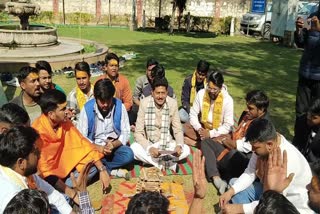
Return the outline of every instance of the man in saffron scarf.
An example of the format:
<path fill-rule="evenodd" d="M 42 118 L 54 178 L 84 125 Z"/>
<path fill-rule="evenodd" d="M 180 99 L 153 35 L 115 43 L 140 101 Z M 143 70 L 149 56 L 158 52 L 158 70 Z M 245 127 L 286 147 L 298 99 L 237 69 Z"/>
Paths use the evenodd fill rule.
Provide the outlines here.
<path fill-rule="evenodd" d="M 181 99 L 182 107 L 179 111 L 181 122 L 186 123 L 184 122 L 189 122 L 189 118 L 190 108 L 192 105 L 196 96 L 197 92 L 205 87 L 207 83 L 206 79 L 209 69 L 210 65 L 207 61 L 201 60 L 197 63 L 197 67 L 195 71 L 184 80 L 184 83 L 182 87 Z"/>
<path fill-rule="evenodd" d="M 252 147 L 250 143 L 246 141 L 244 137 L 249 126 L 253 120 L 260 118 L 269 119 L 269 115 L 267 109 L 269 105 L 269 99 L 261 90 L 254 90 L 249 92 L 248 92 L 245 98 L 247 106 L 247 109 L 242 114 L 239 120 L 238 127 L 232 134 L 222 135 L 220 137 L 212 139 L 210 138 L 201 141 L 201 149 L 206 159 L 206 171 L 208 180 L 211 180 L 220 193 L 223 194 L 227 186 L 227 182 L 225 180 L 229 181 L 231 178 L 238 177 L 244 172 L 249 162 L 252 152 Z"/>
<path fill-rule="evenodd" d="M 91 73 L 90 72 L 90 67 L 88 63 L 84 61 L 76 63 L 74 72 L 75 74 L 77 86 L 69 93 L 67 99 L 68 107 L 75 111 L 76 116 L 73 121 L 75 125 L 77 121 L 81 110 L 86 102 L 91 99 L 94 98 L 93 91 L 93 86 L 90 82 Z"/>
<path fill-rule="evenodd" d="M 71 213 L 72 209 L 62 194 L 57 191 L 50 185 L 39 177 L 37 174 L 37 165 L 40 154 L 38 147 L 39 143 L 39 135 L 33 128 L 29 127 L 18 126 L 10 129 L 5 133 L 2 133 L 2 137 L 0 141 L 0 200 L 0 213 L 2 213 L 9 202 L 15 194 L 24 189 L 35 189 L 43 191 L 47 194 L 50 204 L 54 205 L 59 213 L 67 214 Z"/>
<path fill-rule="evenodd" d="M 73 172 L 77 175 L 88 161 L 93 160 L 96 167 L 92 167 L 89 174 L 89 178 L 94 176 L 98 168 L 100 175 L 100 179 L 102 183 L 103 191 L 108 188 L 110 179 L 105 167 L 100 160 L 103 156 L 90 142 L 90 141 L 81 134 L 73 125 L 71 121 L 66 118 L 66 108 L 67 106 L 65 94 L 57 90 L 48 90 L 40 97 L 40 103 L 42 114 L 32 125 L 39 133 L 42 143 L 39 148 L 41 152 L 41 156 L 38 165 L 40 175 L 49 183 L 61 192 L 63 192 L 71 198 L 75 197 L 74 192 L 69 186 L 73 186 L 70 177 L 70 173 Z"/>
<path fill-rule="evenodd" d="M 152 95 L 147 97 L 140 101 L 139 109 L 134 137 L 136 142 L 131 145 L 134 154 L 134 158 L 148 164 L 150 164 L 160 169 L 169 168 L 175 171 L 176 169 L 176 162 L 185 158 L 190 154 L 190 148 L 186 145 L 184 145 L 182 127 L 179 117 L 177 104 L 176 100 L 168 96 L 168 83 L 166 78 L 156 78 L 152 84 Z M 171 154 L 167 160 L 160 157 L 169 153 Z M 170 131 L 171 127 L 174 136 L 171 135 Z M 168 159 L 176 159 L 174 162 Z"/>
<path fill-rule="evenodd" d="M 221 73 L 214 71 L 208 77 L 208 82 L 205 89 L 201 89 L 197 94 L 195 99 L 193 105 L 190 110 L 190 123 L 184 123 L 185 138 L 184 139 L 186 144 L 194 146 L 199 142 L 207 138 L 213 138 L 230 133 L 232 129 L 234 123 L 233 116 L 233 101 L 232 97 L 228 93 L 226 87 L 223 83 L 224 83 L 224 79 Z"/>

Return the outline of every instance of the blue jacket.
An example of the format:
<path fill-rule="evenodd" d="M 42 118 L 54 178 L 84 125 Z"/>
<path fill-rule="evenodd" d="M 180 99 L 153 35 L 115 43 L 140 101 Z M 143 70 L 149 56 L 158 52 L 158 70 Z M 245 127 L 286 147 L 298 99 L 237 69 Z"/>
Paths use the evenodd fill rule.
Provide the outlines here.
<path fill-rule="evenodd" d="M 88 133 L 86 137 L 87 137 L 92 141 L 94 141 L 95 131 L 95 113 L 94 104 L 96 103 L 96 99 L 91 99 L 86 103 L 84 107 L 87 115 L 88 121 Z M 113 121 L 114 129 L 117 135 L 120 135 L 121 131 L 121 124 L 122 108 L 122 104 L 121 100 L 117 99 L 118 98 L 113 98 L 114 108 Z"/>

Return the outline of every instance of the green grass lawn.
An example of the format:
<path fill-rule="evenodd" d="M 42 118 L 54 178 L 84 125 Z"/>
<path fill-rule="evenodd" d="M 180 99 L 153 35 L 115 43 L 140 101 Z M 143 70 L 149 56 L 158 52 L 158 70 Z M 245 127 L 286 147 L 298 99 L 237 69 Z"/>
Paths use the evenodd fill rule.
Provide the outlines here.
<path fill-rule="evenodd" d="M 208 34 L 199 35 L 194 34 L 169 36 L 165 33 L 141 32 L 132 32 L 125 29 L 97 28 L 88 27 L 78 28 L 66 27 L 62 28 L 58 28 L 59 36 L 66 36 L 92 40 L 100 42 L 107 45 L 112 51 L 119 55 L 122 55 L 128 52 L 133 52 L 137 53 L 137 58 L 127 61 L 121 72 L 128 77 L 133 88 L 137 77 L 145 73 L 145 63 L 148 57 L 155 57 L 165 66 L 167 78 L 170 84 L 174 89 L 180 103 L 181 88 L 185 77 L 193 72 L 197 63 L 200 59 L 204 59 L 210 62 L 212 66 L 225 70 L 225 83 L 228 87 L 229 92 L 234 100 L 235 112 L 238 116 L 245 107 L 244 96 L 249 90 L 256 89 L 264 90 L 269 96 L 271 101 L 270 110 L 272 117 L 278 130 L 291 140 L 293 132 L 295 96 L 297 79 L 298 64 L 302 51 L 278 46 L 269 42 L 263 42 L 257 39 L 240 36 L 230 37 L 220 36 L 215 38 L 209 37 L 205 38 Z M 69 84 L 59 77 L 56 81 L 60 81 L 67 92 L 75 85 Z"/>
<path fill-rule="evenodd" d="M 249 90 L 256 89 L 260 89 L 266 92 L 271 101 L 270 110 L 272 118 L 279 132 L 291 140 L 293 133 L 293 129 L 295 113 L 295 96 L 297 80 L 298 63 L 301 55 L 301 51 L 278 46 L 269 42 L 264 42 L 253 38 L 249 38 L 241 36 L 229 37 L 221 36 L 214 38 L 208 36 L 211 34 L 198 34 L 178 35 L 170 36 L 166 33 L 140 32 L 132 32 L 125 29 L 98 28 L 88 27 L 78 28 L 66 27 L 58 27 L 59 36 L 72 37 L 93 40 L 107 45 L 114 52 L 120 56 L 128 52 L 136 52 L 137 58 L 127 61 L 121 71 L 125 75 L 129 78 L 133 90 L 135 82 L 137 77 L 145 73 L 145 63 L 148 57 L 154 57 L 160 61 L 166 68 L 166 76 L 170 84 L 174 89 L 180 103 L 181 88 L 185 77 L 193 72 L 197 63 L 200 59 L 204 59 L 210 62 L 213 67 L 217 67 L 224 70 L 225 83 L 229 92 L 234 100 L 235 112 L 237 116 L 242 112 L 245 106 L 244 97 Z M 216 192 L 212 185 L 208 185 L 208 192 L 205 204 L 205 210 L 209 213 L 214 213 L 214 209 L 213 205 L 217 203 L 218 199 Z M 63 87 L 67 93 L 75 86 L 75 80 L 66 78 L 59 76 L 55 76 L 54 81 Z M 96 182 L 89 189 L 94 200 L 101 198 L 100 190 L 100 183 Z M 186 190 L 192 190 L 192 176 L 184 176 L 184 185 Z M 123 179 L 112 179 L 113 192 L 117 185 Z M 173 179 L 169 177 L 165 179 Z"/>

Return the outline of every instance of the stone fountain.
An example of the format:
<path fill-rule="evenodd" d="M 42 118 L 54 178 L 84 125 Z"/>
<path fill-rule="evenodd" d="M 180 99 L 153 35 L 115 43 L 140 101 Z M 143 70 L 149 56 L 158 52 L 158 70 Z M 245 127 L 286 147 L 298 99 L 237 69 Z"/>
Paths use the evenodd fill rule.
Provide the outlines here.
<path fill-rule="evenodd" d="M 6 11 L 10 14 L 19 17 L 20 21 L 20 25 L 0 25 L 0 72 L 16 72 L 23 66 L 29 65 L 33 66 L 37 60 L 45 60 L 49 62 L 54 70 L 58 70 L 64 67 L 73 67 L 75 63 L 85 59 L 88 63 L 92 63 L 103 60 L 108 50 L 106 46 L 88 40 L 69 38 L 58 38 L 57 33 L 57 29 L 53 27 L 41 25 L 33 25 L 29 24 L 29 16 L 40 14 L 40 7 L 39 5 L 28 0 L 11 0 L 6 3 Z M 96 51 L 92 53 L 83 53 L 84 45 L 95 45 Z"/>
<path fill-rule="evenodd" d="M 0 45 L 8 47 L 25 47 L 46 46 L 53 45 L 58 43 L 57 31 L 56 28 L 39 25 L 29 25 L 29 17 L 33 15 L 38 15 L 40 12 L 40 6 L 37 4 L 31 3 L 30 0 L 13 0 L 6 3 L 6 12 L 12 15 L 19 17 L 20 21 L 20 25 L 0 25 Z"/>

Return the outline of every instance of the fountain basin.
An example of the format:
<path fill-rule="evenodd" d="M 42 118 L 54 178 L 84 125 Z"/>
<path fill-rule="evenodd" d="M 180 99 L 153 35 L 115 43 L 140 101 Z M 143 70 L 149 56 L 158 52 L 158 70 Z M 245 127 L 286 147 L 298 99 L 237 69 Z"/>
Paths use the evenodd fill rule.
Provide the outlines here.
<path fill-rule="evenodd" d="M 58 43 L 57 34 L 57 28 L 51 27 L 40 25 L 30 25 L 28 30 L 16 30 L 21 28 L 19 25 L 0 25 L 0 46 L 11 47 L 11 48 L 20 47 L 40 47 L 54 45 Z"/>

